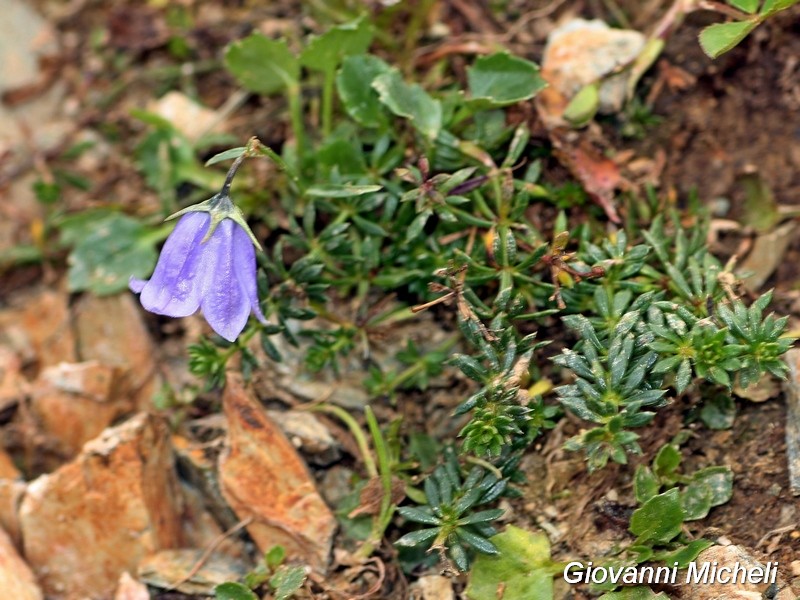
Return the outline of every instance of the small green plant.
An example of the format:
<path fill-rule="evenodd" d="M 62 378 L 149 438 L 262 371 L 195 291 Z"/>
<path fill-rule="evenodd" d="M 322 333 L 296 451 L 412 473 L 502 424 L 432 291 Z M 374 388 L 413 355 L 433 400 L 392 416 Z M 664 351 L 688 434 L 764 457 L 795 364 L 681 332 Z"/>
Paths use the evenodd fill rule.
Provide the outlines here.
<path fill-rule="evenodd" d="M 730 10 L 717 9 L 734 17 L 734 21 L 710 25 L 702 30 L 699 37 L 700 43 L 705 53 L 714 58 L 732 49 L 768 18 L 797 4 L 798 0 L 745 0 L 725 0 Z"/>
<path fill-rule="evenodd" d="M 307 576 L 305 568 L 301 565 L 291 566 L 284 564 L 285 556 L 285 549 L 280 546 L 275 546 L 266 552 L 261 562 L 249 573 L 244 577 L 244 583 L 228 582 L 216 586 L 214 591 L 216 600 L 258 600 L 259 596 L 252 591 L 266 585 L 275 600 L 290 600 L 303 585 Z"/>

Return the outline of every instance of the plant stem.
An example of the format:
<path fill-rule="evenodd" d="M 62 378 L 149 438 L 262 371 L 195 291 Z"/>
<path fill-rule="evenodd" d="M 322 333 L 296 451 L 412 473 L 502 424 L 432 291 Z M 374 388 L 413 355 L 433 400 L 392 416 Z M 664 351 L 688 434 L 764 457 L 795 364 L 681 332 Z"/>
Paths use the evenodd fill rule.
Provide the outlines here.
<path fill-rule="evenodd" d="M 303 122 L 301 95 L 300 87 L 296 84 L 288 85 L 286 93 L 289 107 L 292 130 L 296 141 L 298 163 L 302 166 L 305 150 L 305 134 Z"/>
<path fill-rule="evenodd" d="M 324 79 L 322 91 L 322 104 L 321 109 L 322 115 L 321 124 L 323 137 L 327 138 L 331 133 L 333 113 L 333 97 L 335 78 L 335 71 L 329 70 L 324 73 Z"/>
<path fill-rule="evenodd" d="M 308 410 L 323 412 L 336 416 L 339 419 L 347 426 L 354 438 L 361 454 L 368 476 L 372 478 L 378 477 L 378 470 L 372 455 L 370 451 L 368 442 L 365 433 L 353 417 L 346 411 L 340 407 L 325 403 L 321 403 L 309 407 Z"/>

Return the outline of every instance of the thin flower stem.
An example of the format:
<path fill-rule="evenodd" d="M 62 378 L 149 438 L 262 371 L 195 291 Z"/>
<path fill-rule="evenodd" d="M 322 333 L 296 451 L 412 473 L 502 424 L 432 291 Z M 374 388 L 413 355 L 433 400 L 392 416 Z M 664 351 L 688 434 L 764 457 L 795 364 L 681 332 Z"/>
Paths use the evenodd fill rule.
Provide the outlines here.
<path fill-rule="evenodd" d="M 325 403 L 320 403 L 308 407 L 307 410 L 323 412 L 334 415 L 347 425 L 356 442 L 365 465 L 365 468 L 369 477 L 378 477 L 378 470 L 370 450 L 366 435 L 354 418 L 345 410 L 337 406 Z"/>

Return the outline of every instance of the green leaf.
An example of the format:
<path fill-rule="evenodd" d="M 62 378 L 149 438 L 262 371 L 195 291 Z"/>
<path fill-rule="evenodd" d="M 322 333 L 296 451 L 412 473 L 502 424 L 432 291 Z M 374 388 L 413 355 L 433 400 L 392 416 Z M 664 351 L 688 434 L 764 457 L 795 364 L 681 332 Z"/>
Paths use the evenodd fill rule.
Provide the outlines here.
<path fill-rule="evenodd" d="M 378 91 L 380 101 L 396 115 L 409 119 L 414 126 L 424 135 L 432 140 L 437 137 L 442 125 L 442 108 L 441 103 L 430 96 L 417 84 L 407 84 L 398 69 L 392 67 L 390 71 L 376 77 L 372 84 L 373 88 Z"/>
<path fill-rule="evenodd" d="M 228 582 L 216 586 L 214 590 L 216 600 L 259 600 L 258 596 L 242 583 Z"/>
<path fill-rule="evenodd" d="M 284 40 L 272 40 L 259 33 L 255 33 L 242 40 L 234 42 L 225 50 L 225 66 L 243 86 L 256 93 L 269 94 L 281 91 L 289 87 L 296 86 L 300 75 L 300 66 L 296 57 L 292 54 Z"/>
<path fill-rule="evenodd" d="M 207 161 L 206 160 L 205 166 L 210 166 L 214 164 L 228 160 L 237 158 L 244 154 L 246 147 L 239 147 L 235 148 L 232 148 L 223 152 L 219 153 L 215 155 Z"/>
<path fill-rule="evenodd" d="M 103 218 L 82 223 L 80 233 L 66 230 L 64 238 L 76 240 L 74 248 L 69 257 L 68 287 L 71 292 L 89 290 L 99 295 L 107 295 L 119 292 L 127 288 L 130 277 L 145 278 L 152 272 L 158 257 L 155 247 L 155 243 L 166 237 L 175 225 L 171 224 L 155 229 L 147 227 L 134 218 L 118 213 L 112 213 Z"/>
<path fill-rule="evenodd" d="M 376 192 L 383 188 L 379 185 L 363 185 L 341 184 L 321 184 L 310 187 L 305 192 L 307 196 L 329 198 L 348 198 Z"/>
<path fill-rule="evenodd" d="M 569 123 L 575 127 L 582 127 L 588 124 L 595 116 L 599 107 L 600 100 L 599 95 L 599 86 L 596 82 L 585 86 L 573 97 L 563 112 L 563 116 Z"/>
<path fill-rule="evenodd" d="M 699 37 L 700 44 L 704 52 L 712 58 L 716 58 L 722 54 L 730 50 L 743 40 L 757 25 L 757 22 L 751 21 L 739 21 L 737 22 L 721 23 L 710 25 L 702 30 Z"/>
<path fill-rule="evenodd" d="M 702 484 L 708 486 L 711 492 L 711 506 L 717 506 L 725 503 L 729 501 L 732 495 L 733 487 L 733 473 L 727 466 L 712 466 L 696 471 L 692 476 L 692 483 Z"/>
<path fill-rule="evenodd" d="M 650 468 L 645 465 L 639 465 L 636 470 L 634 478 L 634 494 L 638 503 L 643 503 L 658 494 L 660 487 L 659 483 L 657 479 Z"/>
<path fill-rule="evenodd" d="M 705 401 L 700 411 L 700 418 L 708 428 L 718 430 L 729 429 L 734 424 L 736 413 L 736 406 L 734 400 L 728 395 L 720 394 Z"/>
<path fill-rule="evenodd" d="M 728 4 L 740 10 L 749 14 L 755 13 L 758 9 L 759 4 L 761 0 L 727 0 Z"/>
<path fill-rule="evenodd" d="M 346 56 L 364 54 L 368 49 L 373 37 L 372 27 L 367 19 L 362 16 L 354 21 L 333 27 L 321 35 L 313 37 L 299 57 L 301 65 L 313 70 L 327 72 L 335 70 Z"/>
<path fill-rule="evenodd" d="M 680 464 L 682 459 L 681 455 L 677 448 L 671 444 L 666 444 L 660 448 L 653 463 L 654 470 L 657 477 L 662 478 L 672 476 Z"/>
<path fill-rule="evenodd" d="M 347 113 L 355 120 L 366 127 L 381 127 L 387 125 L 387 117 L 377 91 L 372 85 L 374 81 L 378 76 L 389 72 L 390 68 L 386 63 L 377 57 L 369 55 L 346 56 L 338 73 L 336 81 L 338 92 Z"/>
<path fill-rule="evenodd" d="M 761 10 L 761 16 L 768 16 L 782 10 L 784 10 L 796 4 L 799 0 L 765 0 Z"/>
<path fill-rule="evenodd" d="M 293 567 L 284 566 L 280 567 L 276 573 L 270 578 L 269 582 L 274 591 L 274 600 L 287 600 L 293 596 L 295 592 L 301 588 L 306 578 L 306 572 L 304 567 L 298 565 Z"/>
<path fill-rule="evenodd" d="M 678 488 L 673 488 L 650 499 L 632 514 L 629 529 L 637 538 L 637 543 L 667 543 L 680 533 L 684 515 L 681 505 Z"/>
<path fill-rule="evenodd" d="M 654 554 L 653 559 L 662 561 L 671 567 L 676 562 L 678 563 L 677 568 L 682 569 L 687 568 L 690 562 L 693 562 L 702 551 L 714 544 L 709 540 L 699 539 L 691 542 L 674 550 Z"/>
<path fill-rule="evenodd" d="M 684 520 L 696 520 L 706 517 L 711 507 L 711 489 L 701 483 L 692 482 L 681 492 L 681 504 L 684 515 Z"/>
<path fill-rule="evenodd" d="M 285 548 L 280 545 L 276 545 L 271 548 L 265 554 L 264 560 L 266 564 L 270 569 L 274 569 L 281 565 L 285 559 L 286 553 Z"/>
<path fill-rule="evenodd" d="M 530 61 L 511 55 L 505 51 L 479 58 L 474 62 L 473 66 L 467 68 L 468 89 L 470 94 L 470 100 L 483 108 L 498 107 L 516 103 L 533 97 L 547 85 L 540 75 L 538 66 Z"/>
<path fill-rule="evenodd" d="M 471 571 L 466 593 L 467 597 L 473 600 L 483 600 L 491 598 L 498 598 L 498 588 L 502 585 L 504 600 L 553 600 L 553 574 L 562 572 L 560 568 L 551 561 L 549 542 L 545 534 L 537 534 L 509 525 L 504 532 L 492 537 L 491 541 L 501 553 L 497 556 L 479 555 L 475 561 Z"/>

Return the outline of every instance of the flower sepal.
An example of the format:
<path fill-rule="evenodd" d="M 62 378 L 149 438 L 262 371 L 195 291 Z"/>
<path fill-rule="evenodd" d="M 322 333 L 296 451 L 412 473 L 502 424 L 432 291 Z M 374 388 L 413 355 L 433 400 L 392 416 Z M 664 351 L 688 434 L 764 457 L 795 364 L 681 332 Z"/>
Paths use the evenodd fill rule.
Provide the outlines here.
<path fill-rule="evenodd" d="M 223 190 L 207 200 L 185 208 L 169 216 L 164 220 L 168 221 L 192 212 L 207 212 L 210 216 L 209 229 L 200 243 L 206 243 L 211 237 L 219 224 L 226 219 L 232 220 L 243 229 L 257 250 L 263 251 L 260 244 L 247 223 L 242 212 L 232 201 L 228 192 L 230 186 L 224 186 Z"/>

